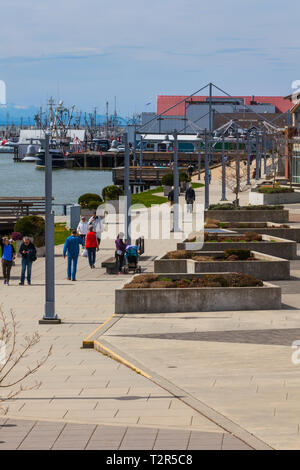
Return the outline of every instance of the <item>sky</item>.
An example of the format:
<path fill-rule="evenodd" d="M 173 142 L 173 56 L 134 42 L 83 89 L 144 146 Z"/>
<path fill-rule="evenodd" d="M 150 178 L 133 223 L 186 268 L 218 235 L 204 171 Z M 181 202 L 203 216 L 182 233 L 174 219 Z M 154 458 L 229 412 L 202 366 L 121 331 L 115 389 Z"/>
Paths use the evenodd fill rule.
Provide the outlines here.
<path fill-rule="evenodd" d="M 109 100 L 111 113 L 116 95 L 118 113 L 125 117 L 144 111 L 155 111 L 157 94 L 189 95 L 210 81 L 232 95 L 285 95 L 291 93 L 291 82 L 300 79 L 299 55 L 300 51 L 299 18 L 300 14 L 300 0 L 225 0 L 204 1 L 200 0 L 116 0 L 112 2 L 101 0 L 0 0 L 1 12 L 0 45 L 0 79 L 6 82 L 8 102 L 21 106 L 36 105 L 45 105 L 50 96 L 62 99 L 69 105 L 75 104 L 80 109 L 91 112 L 95 105 L 99 114 L 105 114 L 105 102 Z"/>

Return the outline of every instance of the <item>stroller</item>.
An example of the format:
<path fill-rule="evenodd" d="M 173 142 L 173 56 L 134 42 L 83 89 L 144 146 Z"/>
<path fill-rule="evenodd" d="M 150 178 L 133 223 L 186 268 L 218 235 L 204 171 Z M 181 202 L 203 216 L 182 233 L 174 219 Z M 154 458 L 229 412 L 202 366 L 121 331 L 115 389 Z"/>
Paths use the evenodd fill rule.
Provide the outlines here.
<path fill-rule="evenodd" d="M 130 245 L 126 248 L 125 255 L 126 265 L 124 268 L 124 272 L 126 273 L 130 273 L 128 272 L 132 271 L 135 273 L 141 273 L 141 266 L 138 265 L 139 254 L 138 251 L 138 247 L 134 245 Z"/>

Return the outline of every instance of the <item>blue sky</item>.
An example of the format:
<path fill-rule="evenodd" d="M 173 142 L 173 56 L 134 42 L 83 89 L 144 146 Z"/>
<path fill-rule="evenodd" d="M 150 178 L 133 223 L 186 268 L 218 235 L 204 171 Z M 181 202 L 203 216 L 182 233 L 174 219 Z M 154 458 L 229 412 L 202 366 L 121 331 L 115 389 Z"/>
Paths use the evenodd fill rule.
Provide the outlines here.
<path fill-rule="evenodd" d="M 49 95 L 62 98 L 69 104 L 88 111 L 97 105 L 99 114 L 105 113 L 105 101 L 110 100 L 112 111 L 115 94 L 118 102 L 118 112 L 124 116 L 128 116 L 135 112 L 155 109 L 157 94 L 189 94 L 211 81 L 232 94 L 284 95 L 290 93 L 292 80 L 300 79 L 299 57 L 300 49 L 299 22 L 300 1 L 264 0 L 218 0 L 207 2 L 196 0 L 115 0 L 111 2 L 100 0 L 2 0 L 1 9 L 0 50 L 0 79 L 5 80 L 7 87 L 7 101 L 23 105 L 44 105 Z"/>

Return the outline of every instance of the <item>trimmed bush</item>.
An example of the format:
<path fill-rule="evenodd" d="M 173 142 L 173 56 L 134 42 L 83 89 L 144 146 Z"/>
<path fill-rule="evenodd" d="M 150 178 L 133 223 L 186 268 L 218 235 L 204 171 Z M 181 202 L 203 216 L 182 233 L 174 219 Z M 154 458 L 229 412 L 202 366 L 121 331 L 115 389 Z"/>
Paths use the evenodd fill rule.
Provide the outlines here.
<path fill-rule="evenodd" d="M 100 204 L 99 205 L 99 201 L 96 201 L 92 200 L 88 202 L 87 207 L 90 210 L 96 210 Z"/>
<path fill-rule="evenodd" d="M 104 201 L 111 200 L 118 200 L 120 196 L 122 196 L 124 193 L 123 189 L 120 187 L 116 185 L 111 185 L 104 188 L 103 187 L 102 193 L 102 197 Z"/>
<path fill-rule="evenodd" d="M 207 274 L 200 278 L 195 276 L 191 279 L 182 279 L 174 280 L 157 276 L 147 279 L 143 276 L 135 276 L 132 281 L 123 287 L 125 289 L 157 288 L 186 288 L 209 287 L 258 287 L 263 286 L 263 282 L 249 275 L 238 273 L 232 273 L 228 274 Z"/>
<path fill-rule="evenodd" d="M 224 253 L 225 259 L 227 259 L 232 256 L 238 257 L 236 258 L 239 260 L 246 260 L 250 258 L 251 257 L 251 253 L 250 250 L 244 249 L 227 249 L 229 250 L 225 250 Z"/>
<path fill-rule="evenodd" d="M 92 200 L 94 204 L 96 201 L 97 203 L 96 209 L 102 202 L 102 199 L 100 195 L 91 193 L 85 193 L 79 197 L 78 202 L 82 208 L 88 208 L 88 205 Z"/>
<path fill-rule="evenodd" d="M 173 178 L 173 173 L 169 173 L 171 174 L 167 174 L 162 177 L 162 184 L 165 186 L 172 186 L 174 185 Z M 191 179 L 186 172 L 180 172 L 179 175 L 179 183 L 184 182 L 190 182 L 191 180 Z"/>
<path fill-rule="evenodd" d="M 294 189 L 289 187 L 285 187 L 277 186 L 273 187 L 265 186 L 261 186 L 258 190 L 259 193 L 267 194 L 282 193 L 293 193 L 294 191 Z"/>
<path fill-rule="evenodd" d="M 283 210 L 284 208 L 283 206 L 279 205 L 256 205 L 240 206 L 236 207 L 235 205 L 228 203 L 224 203 L 226 204 L 214 204 L 209 206 L 207 210 Z"/>
<path fill-rule="evenodd" d="M 26 216 L 22 218 L 17 221 L 14 228 L 14 232 L 18 232 L 22 234 L 22 236 L 26 236 L 33 237 L 35 245 L 38 247 L 45 246 L 45 222 L 43 218 L 39 216 L 32 215 L 30 216 Z"/>

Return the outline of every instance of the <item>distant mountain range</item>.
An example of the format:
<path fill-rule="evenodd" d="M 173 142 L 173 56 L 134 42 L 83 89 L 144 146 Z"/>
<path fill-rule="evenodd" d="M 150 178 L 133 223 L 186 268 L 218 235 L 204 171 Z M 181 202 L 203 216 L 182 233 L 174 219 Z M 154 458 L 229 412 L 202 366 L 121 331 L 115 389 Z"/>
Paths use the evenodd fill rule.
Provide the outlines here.
<path fill-rule="evenodd" d="M 22 124 L 26 126 L 35 124 L 34 118 L 40 112 L 40 108 L 35 106 L 21 106 L 14 104 L 7 104 L 6 106 L 0 105 L 0 126 L 13 125 L 19 126 Z M 97 124 L 105 125 L 106 119 L 106 115 L 97 115 Z M 127 125 L 127 120 L 120 116 L 117 115 L 118 125 L 123 126 Z M 81 119 L 81 125 L 84 125 L 84 112 L 82 112 Z M 88 120 L 89 113 L 86 113 Z M 74 123 L 74 117 L 72 121 Z"/>

